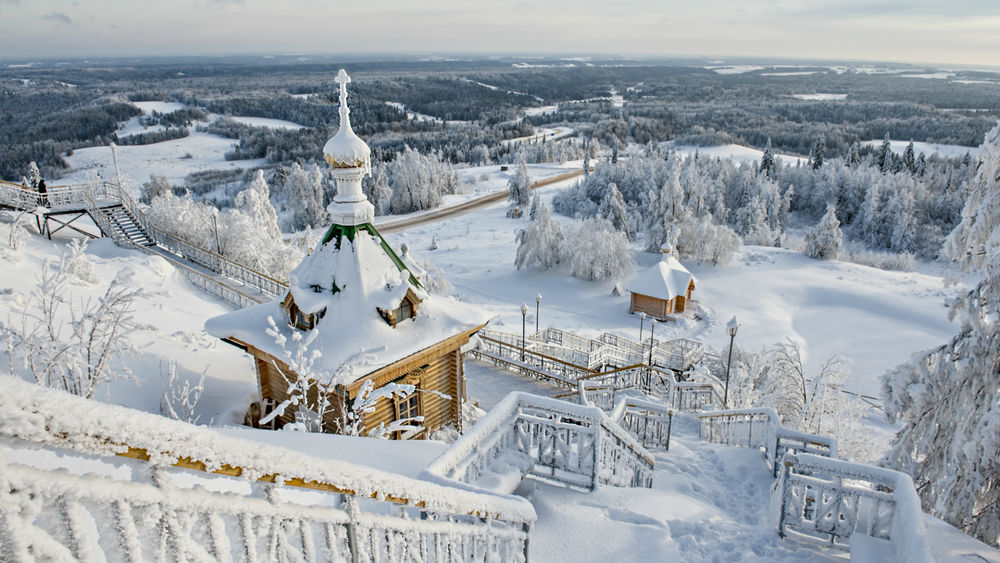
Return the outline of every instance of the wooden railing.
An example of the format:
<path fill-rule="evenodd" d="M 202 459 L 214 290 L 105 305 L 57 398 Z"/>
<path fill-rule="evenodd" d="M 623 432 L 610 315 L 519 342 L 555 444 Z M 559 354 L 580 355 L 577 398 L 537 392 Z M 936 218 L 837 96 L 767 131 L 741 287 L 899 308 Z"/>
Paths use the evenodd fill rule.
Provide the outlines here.
<path fill-rule="evenodd" d="M 698 415 L 700 426 L 700 438 L 711 442 L 736 446 L 764 449 L 765 457 L 772 471 L 773 476 L 777 476 L 780 463 L 786 451 L 794 451 L 828 457 L 836 457 L 836 439 L 810 434 L 790 429 L 782 425 L 777 413 L 772 408 L 761 408 L 706 412 Z"/>
<path fill-rule="evenodd" d="M 524 499 L 442 486 L 339 461 L 315 458 L 274 446 L 222 436 L 210 430 L 123 407 L 98 403 L 3 376 L 4 393 L 0 395 L 0 560 L 115 560 L 378 561 L 397 560 L 525 561 L 534 508 Z M 200 478 L 189 469 L 205 472 Z"/>
<path fill-rule="evenodd" d="M 493 488 L 500 492 L 510 492 L 523 475 L 527 475 L 546 481 L 581 489 L 592 489 L 599 484 L 648 488 L 652 483 L 653 457 L 625 430 L 599 409 L 524 393 L 512 392 L 428 467 L 425 473 L 428 477 Z M 496 474 L 513 470 L 515 474 L 506 478 Z"/>
<path fill-rule="evenodd" d="M 876 543 L 883 541 L 899 563 L 932 563 L 920 502 L 910 477 L 902 472 L 797 452 L 788 452 L 783 457 L 773 500 L 780 536 L 819 542 L 829 546 L 850 550 L 856 542 Z"/>

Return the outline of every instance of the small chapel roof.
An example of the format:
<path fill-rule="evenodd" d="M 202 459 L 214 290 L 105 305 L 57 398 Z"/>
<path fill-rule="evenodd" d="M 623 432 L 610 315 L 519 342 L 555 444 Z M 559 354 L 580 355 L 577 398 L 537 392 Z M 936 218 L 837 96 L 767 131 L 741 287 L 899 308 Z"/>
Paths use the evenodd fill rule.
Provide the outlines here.
<path fill-rule="evenodd" d="M 679 295 L 685 294 L 691 282 L 696 282 L 696 278 L 673 256 L 669 249 L 665 249 L 659 262 L 644 272 L 636 279 L 628 285 L 627 290 L 635 294 L 645 295 L 665 300 L 669 300 Z"/>

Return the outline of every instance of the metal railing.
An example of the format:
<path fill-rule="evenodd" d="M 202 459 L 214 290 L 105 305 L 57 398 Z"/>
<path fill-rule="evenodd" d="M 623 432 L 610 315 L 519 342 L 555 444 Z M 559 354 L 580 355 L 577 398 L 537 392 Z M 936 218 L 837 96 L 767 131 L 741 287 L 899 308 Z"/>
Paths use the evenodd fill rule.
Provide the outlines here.
<path fill-rule="evenodd" d="M 736 446 L 755 448 L 764 448 L 765 457 L 772 471 L 772 476 L 777 476 L 780 463 L 786 451 L 794 451 L 828 457 L 836 457 L 836 439 L 797 431 L 783 426 L 776 412 L 771 408 L 756 409 L 741 409 L 707 412 L 698 415 L 700 426 L 700 437 L 710 442 Z"/>
<path fill-rule="evenodd" d="M 398 560 L 524 561 L 534 510 L 527 500 L 429 483 L 335 460 L 321 459 L 263 444 L 222 436 L 210 430 L 139 411 L 94 402 L 6 377 L 0 401 L 0 558 L 7 560 L 62 560 L 375 561 Z"/>
<path fill-rule="evenodd" d="M 664 405 L 637 397 L 624 396 L 617 401 L 610 416 L 633 435 L 645 447 L 657 447 L 669 451 L 672 422 L 674 411 Z"/>
<path fill-rule="evenodd" d="M 425 472 L 426 476 L 476 485 L 480 484 L 498 470 L 510 470 L 510 463 L 520 463 L 520 476 L 527 475 L 573 488 L 592 489 L 601 483 L 615 486 L 650 487 L 652 481 L 653 457 L 623 428 L 611 419 L 600 409 L 513 391 L 439 457 L 430 464 Z M 510 488 L 510 480 L 503 482 Z"/>
<path fill-rule="evenodd" d="M 780 536 L 815 542 L 843 549 L 850 549 L 858 535 L 886 542 L 898 561 L 910 563 L 932 563 L 920 502 L 910 477 L 902 472 L 797 452 L 787 452 L 783 458 L 777 484 L 772 493 Z"/>

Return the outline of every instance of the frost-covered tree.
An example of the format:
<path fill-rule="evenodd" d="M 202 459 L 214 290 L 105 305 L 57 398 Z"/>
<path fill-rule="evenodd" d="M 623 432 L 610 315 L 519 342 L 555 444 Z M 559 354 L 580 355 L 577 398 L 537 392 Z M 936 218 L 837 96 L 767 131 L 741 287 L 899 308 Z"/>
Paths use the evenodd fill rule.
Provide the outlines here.
<path fill-rule="evenodd" d="M 317 165 L 313 164 L 306 168 L 297 163 L 292 164 L 284 185 L 287 196 L 286 207 L 291 213 L 290 223 L 289 227 L 293 230 L 301 230 L 307 227 L 315 228 L 325 226 L 326 220 L 326 214 L 323 199 L 323 173 Z"/>
<path fill-rule="evenodd" d="M 281 235 L 276 212 L 270 201 L 270 191 L 262 170 L 258 170 L 248 189 L 237 194 L 234 200 L 235 208 L 243 213 L 266 235 L 274 239 L 280 239 Z"/>
<path fill-rule="evenodd" d="M 620 278 L 626 276 L 634 263 L 625 234 L 615 230 L 607 220 L 596 218 L 589 218 L 580 222 L 564 243 L 564 252 L 573 276 L 588 280 L 602 280 L 614 277 Z"/>
<path fill-rule="evenodd" d="M 835 207 L 830 204 L 826 213 L 817 225 L 805 235 L 805 247 L 802 253 L 812 258 L 828 260 L 836 260 L 839 256 L 842 246 L 842 233 L 840 229 L 840 222 L 837 217 Z"/>
<path fill-rule="evenodd" d="M 904 153 L 902 159 L 902 164 L 903 168 L 912 174 L 916 173 L 916 160 L 914 144 L 912 138 L 904 150 Z"/>
<path fill-rule="evenodd" d="M 407 146 L 387 167 L 388 182 L 393 192 L 389 202 L 389 212 L 395 214 L 411 212 L 435 207 L 439 205 L 443 194 L 453 193 L 458 185 L 457 176 L 450 166 L 442 162 L 440 156 L 436 153 L 425 155 Z"/>
<path fill-rule="evenodd" d="M 515 258 L 515 265 L 519 270 L 536 264 L 543 269 L 551 269 L 560 263 L 563 259 L 564 234 L 558 221 L 552 217 L 548 206 L 541 204 L 538 210 L 537 217 L 529 222 L 528 226 L 517 233 L 518 246 Z"/>
<path fill-rule="evenodd" d="M 531 198 L 531 179 L 528 174 L 526 164 L 522 157 L 517 164 L 514 174 L 508 179 L 509 197 L 510 205 L 518 207 L 525 207 L 529 205 Z"/>
<path fill-rule="evenodd" d="M 31 161 L 28 166 L 28 175 L 27 179 L 31 188 L 36 188 L 41 180 L 41 174 L 38 165 L 33 161 Z"/>
<path fill-rule="evenodd" d="M 1000 126 L 988 133 L 979 153 L 982 161 L 971 185 L 971 192 L 962 213 L 962 221 L 947 238 L 942 253 L 968 271 L 983 271 L 986 277 L 972 290 L 952 304 L 950 315 L 960 326 L 959 333 L 946 344 L 916 357 L 886 374 L 883 379 L 886 413 L 891 421 L 901 421 L 903 426 L 894 439 L 885 463 L 912 475 L 924 508 L 994 547 L 1000 547 L 1000 379 L 997 368 L 1000 355 L 1000 191 Z"/>
<path fill-rule="evenodd" d="M 758 168 L 758 172 L 767 176 L 772 176 L 775 168 L 775 162 L 772 145 L 770 137 L 768 137 L 767 144 L 763 152 L 760 164 Z"/>
<path fill-rule="evenodd" d="M 891 143 L 888 130 L 876 154 L 876 160 L 877 166 L 882 173 L 886 173 L 890 171 L 892 166 L 894 156 L 891 149 Z"/>
<path fill-rule="evenodd" d="M 172 191 L 172 187 L 168 179 L 164 176 L 152 174 L 149 181 L 144 183 L 140 189 L 139 201 L 148 205 L 157 197 Z"/>
<path fill-rule="evenodd" d="M 825 155 L 825 137 L 820 137 L 812 147 L 810 160 L 812 169 L 815 170 L 823 166 Z"/>
<path fill-rule="evenodd" d="M 385 165 L 375 165 L 372 170 L 372 174 L 364 178 L 362 182 L 363 191 L 367 199 L 374 206 L 376 215 L 383 215 L 388 210 L 392 192 L 388 182 L 388 173 Z"/>
<path fill-rule="evenodd" d="M 623 197 L 616 184 L 610 183 L 598 209 L 597 216 L 608 220 L 616 230 L 623 232 L 631 239 L 634 235 L 634 229 L 628 215 Z"/>

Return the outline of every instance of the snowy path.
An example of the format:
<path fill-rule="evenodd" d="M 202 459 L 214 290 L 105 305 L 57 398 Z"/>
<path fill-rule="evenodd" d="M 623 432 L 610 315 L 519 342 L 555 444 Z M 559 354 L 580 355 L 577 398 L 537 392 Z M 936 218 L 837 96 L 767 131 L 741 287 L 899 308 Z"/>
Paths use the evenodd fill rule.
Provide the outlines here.
<path fill-rule="evenodd" d="M 655 451 L 656 465 L 652 490 L 605 487 L 588 494 L 540 483 L 527 483 L 525 487 L 538 515 L 530 545 L 531 559 L 543 561 L 830 561 L 847 559 L 847 554 L 780 539 L 769 519 L 770 488 L 773 481 L 759 451 L 712 444 L 699 440 L 696 420 L 690 417 L 676 415 L 670 452 Z M 601 522 L 599 530 L 594 528 L 594 522 Z"/>
<path fill-rule="evenodd" d="M 760 451 L 708 443 L 699 439 L 697 421 L 692 417 L 675 415 L 670 451 L 654 450 L 655 462 L 653 489 L 602 487 L 590 494 L 533 481 L 525 481 L 518 493 L 526 496 L 534 506 L 538 516 L 529 546 L 532 561 L 610 562 L 615 561 L 841 561 L 848 558 L 844 552 L 827 550 L 780 539 L 768 516 L 772 478 Z M 466 361 L 469 400 L 488 410 L 512 390 L 550 396 L 563 390 L 527 377 L 495 369 L 485 362 Z"/>

